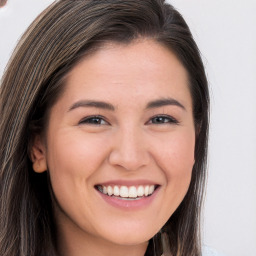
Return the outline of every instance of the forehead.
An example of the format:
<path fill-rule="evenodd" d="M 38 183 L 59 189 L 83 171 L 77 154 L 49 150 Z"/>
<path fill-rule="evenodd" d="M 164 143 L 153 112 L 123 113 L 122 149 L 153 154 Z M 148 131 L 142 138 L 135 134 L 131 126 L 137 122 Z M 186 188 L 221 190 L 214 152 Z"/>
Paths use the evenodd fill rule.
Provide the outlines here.
<path fill-rule="evenodd" d="M 132 97 L 134 100 L 139 99 L 146 101 L 153 97 L 170 97 L 187 98 L 180 101 L 186 100 L 191 105 L 187 72 L 183 66 L 173 53 L 168 49 L 160 44 L 152 40 L 139 40 L 128 44 L 124 44 L 112 42 L 104 44 L 91 54 L 83 58 L 70 72 L 67 76 L 64 96 L 77 101 L 79 97 L 98 97 L 101 99 L 112 100 L 117 97 L 122 98 Z"/>

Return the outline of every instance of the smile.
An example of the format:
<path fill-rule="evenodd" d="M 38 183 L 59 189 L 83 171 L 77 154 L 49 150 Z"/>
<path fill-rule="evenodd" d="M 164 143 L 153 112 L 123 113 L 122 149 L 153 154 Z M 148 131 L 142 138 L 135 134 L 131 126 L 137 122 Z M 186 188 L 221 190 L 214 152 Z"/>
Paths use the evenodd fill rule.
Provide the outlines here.
<path fill-rule="evenodd" d="M 127 186 L 121 185 L 123 186 L 113 185 L 104 186 L 102 185 L 97 185 L 96 188 L 99 191 L 104 194 L 112 197 L 116 197 L 120 199 L 126 200 L 130 200 L 139 199 L 145 197 L 147 197 L 153 194 L 157 187 L 156 185 L 147 185 L 131 186 Z"/>

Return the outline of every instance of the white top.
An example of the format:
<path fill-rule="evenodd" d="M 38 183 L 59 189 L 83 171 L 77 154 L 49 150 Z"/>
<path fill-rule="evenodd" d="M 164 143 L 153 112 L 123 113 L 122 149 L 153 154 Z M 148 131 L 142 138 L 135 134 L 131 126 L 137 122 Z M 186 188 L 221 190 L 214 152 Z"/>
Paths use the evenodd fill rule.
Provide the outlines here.
<path fill-rule="evenodd" d="M 212 248 L 211 248 L 207 246 L 203 246 L 202 251 L 202 256 L 225 256 L 225 255 L 218 252 Z M 160 255 L 163 256 L 164 256 L 164 254 Z"/>
<path fill-rule="evenodd" d="M 202 250 L 202 256 L 225 256 L 225 255 L 218 252 L 212 248 L 208 247 L 209 246 L 204 246 Z"/>

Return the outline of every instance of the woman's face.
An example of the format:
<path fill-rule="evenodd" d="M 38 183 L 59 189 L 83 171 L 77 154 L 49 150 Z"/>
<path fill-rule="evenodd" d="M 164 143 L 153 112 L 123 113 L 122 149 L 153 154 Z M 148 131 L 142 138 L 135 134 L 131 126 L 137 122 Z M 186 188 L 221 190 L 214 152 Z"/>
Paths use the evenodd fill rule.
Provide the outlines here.
<path fill-rule="evenodd" d="M 64 92 L 51 110 L 45 143 L 40 145 L 42 156 L 48 167 L 52 186 L 56 201 L 56 219 L 60 232 L 66 237 L 82 236 L 116 244 L 128 245 L 144 243 L 160 230 L 182 201 L 189 187 L 194 159 L 195 133 L 192 111 L 192 101 L 188 86 L 188 79 L 186 71 L 174 54 L 166 48 L 151 40 L 143 40 L 126 45 L 114 43 L 109 43 L 95 53 L 81 61 L 68 75 Z"/>

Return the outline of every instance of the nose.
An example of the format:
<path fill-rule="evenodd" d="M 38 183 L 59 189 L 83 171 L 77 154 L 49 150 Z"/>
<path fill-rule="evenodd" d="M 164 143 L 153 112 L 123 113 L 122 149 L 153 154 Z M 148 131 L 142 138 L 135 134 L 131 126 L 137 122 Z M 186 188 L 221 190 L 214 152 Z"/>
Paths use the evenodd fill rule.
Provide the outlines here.
<path fill-rule="evenodd" d="M 147 144 L 143 135 L 142 132 L 138 131 L 140 129 L 129 129 L 127 128 L 118 132 L 113 140 L 113 146 L 109 156 L 109 163 L 112 165 L 121 167 L 129 171 L 135 171 L 148 164 L 150 160 L 150 155 L 146 145 Z"/>

